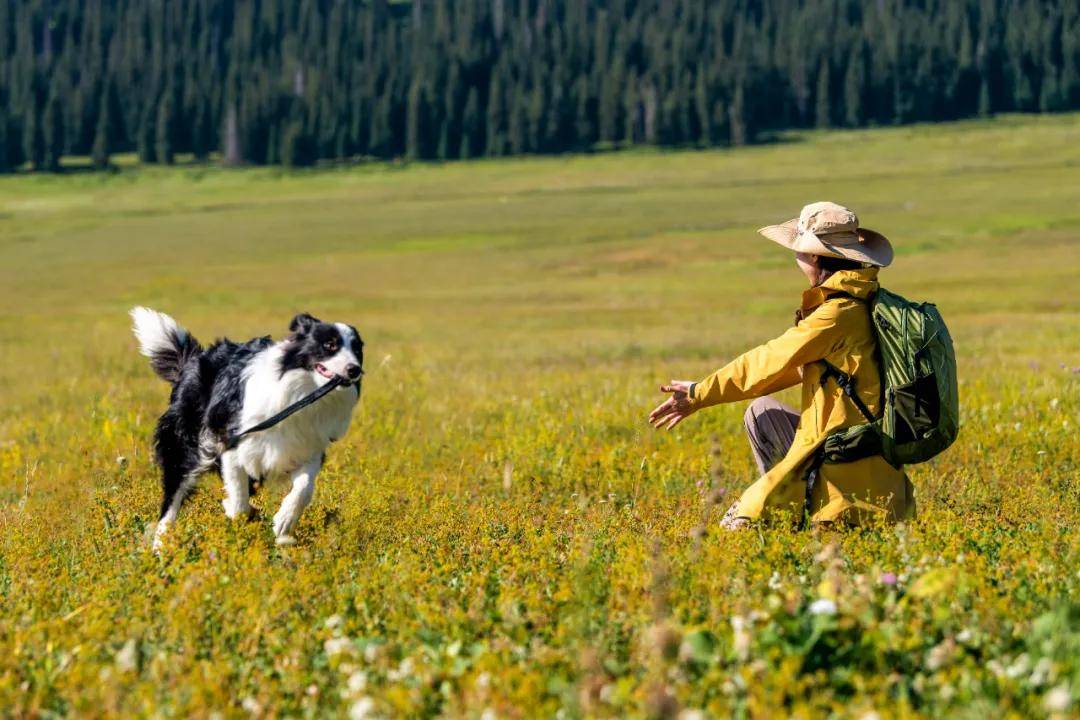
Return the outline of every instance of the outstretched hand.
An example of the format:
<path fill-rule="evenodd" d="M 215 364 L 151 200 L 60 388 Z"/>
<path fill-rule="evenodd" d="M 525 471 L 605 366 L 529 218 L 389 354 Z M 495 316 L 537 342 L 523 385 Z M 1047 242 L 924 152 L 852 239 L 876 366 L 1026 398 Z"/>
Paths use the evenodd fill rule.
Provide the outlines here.
<path fill-rule="evenodd" d="M 689 398 L 689 393 L 692 383 L 688 381 L 671 380 L 669 384 L 660 386 L 660 391 L 673 395 L 654 409 L 649 416 L 649 422 L 658 428 L 672 429 L 684 419 L 695 412 L 696 408 L 692 407 Z"/>

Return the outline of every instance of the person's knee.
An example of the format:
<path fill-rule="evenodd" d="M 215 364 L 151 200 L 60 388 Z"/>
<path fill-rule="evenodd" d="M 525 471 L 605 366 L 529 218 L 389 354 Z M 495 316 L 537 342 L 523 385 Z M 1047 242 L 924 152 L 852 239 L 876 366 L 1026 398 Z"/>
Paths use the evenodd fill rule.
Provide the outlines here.
<path fill-rule="evenodd" d="M 758 418 L 764 414 L 771 406 L 770 398 L 764 397 L 759 397 L 752 401 L 747 408 L 744 414 L 744 425 L 749 433 L 757 426 Z"/>

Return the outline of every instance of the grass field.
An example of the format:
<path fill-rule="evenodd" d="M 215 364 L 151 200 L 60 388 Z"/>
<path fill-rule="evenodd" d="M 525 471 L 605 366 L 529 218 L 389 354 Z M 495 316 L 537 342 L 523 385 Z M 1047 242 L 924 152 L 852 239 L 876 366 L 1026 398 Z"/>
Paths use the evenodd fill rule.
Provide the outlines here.
<path fill-rule="evenodd" d="M 187 168 L 0 179 L 0 713 L 7 716 L 196 717 L 645 717 L 1075 717 L 1080 705 L 1080 299 L 1080 115 L 789 137 L 788 142 L 733 151 L 623 154 L 430 166 L 376 166 L 294 173 Z M 775 527 L 724 535 L 714 522 L 753 474 L 738 403 L 696 415 L 670 434 L 655 433 L 644 420 L 664 379 L 702 377 L 741 351 L 786 329 L 804 283 L 788 254 L 753 233 L 819 199 L 842 201 L 894 240 L 898 258 L 882 284 L 910 297 L 936 300 L 951 326 L 959 355 L 963 428 L 959 442 L 936 462 L 911 469 L 920 517 L 906 526 L 819 535 Z M 269 520 L 232 524 L 221 513 L 219 480 L 208 477 L 186 506 L 161 559 L 144 542 L 160 499 L 149 439 L 169 392 L 137 353 L 125 311 L 136 303 L 171 313 L 203 340 L 282 334 L 295 311 L 354 323 L 366 337 L 367 375 L 363 399 L 348 437 L 333 447 L 294 548 L 275 548 Z M 271 486 L 254 499 L 270 515 L 282 491 Z"/>

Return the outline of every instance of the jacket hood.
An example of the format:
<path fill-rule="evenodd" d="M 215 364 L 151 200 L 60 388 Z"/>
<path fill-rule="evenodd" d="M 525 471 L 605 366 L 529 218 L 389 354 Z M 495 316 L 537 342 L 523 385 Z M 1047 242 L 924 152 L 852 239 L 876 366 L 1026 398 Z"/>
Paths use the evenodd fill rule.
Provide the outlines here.
<path fill-rule="evenodd" d="M 802 305 L 803 311 L 809 311 L 820 305 L 831 296 L 839 294 L 846 294 L 859 299 L 866 299 L 879 289 L 878 275 L 879 267 L 869 267 L 855 270 L 843 270 L 834 273 L 820 285 L 803 292 Z"/>

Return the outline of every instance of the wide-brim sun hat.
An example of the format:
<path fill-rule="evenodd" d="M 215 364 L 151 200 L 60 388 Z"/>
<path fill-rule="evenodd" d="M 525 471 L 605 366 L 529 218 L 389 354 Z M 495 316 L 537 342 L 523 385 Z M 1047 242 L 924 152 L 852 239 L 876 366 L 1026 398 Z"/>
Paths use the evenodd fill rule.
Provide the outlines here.
<path fill-rule="evenodd" d="M 761 235 L 795 252 L 848 259 L 882 268 L 893 261 L 893 248 L 885 236 L 875 231 L 860 227 L 857 215 L 849 209 L 832 202 L 817 202 L 805 206 L 798 217 L 781 224 L 764 227 L 758 230 Z"/>

